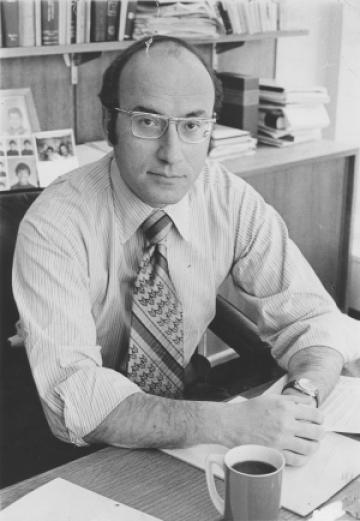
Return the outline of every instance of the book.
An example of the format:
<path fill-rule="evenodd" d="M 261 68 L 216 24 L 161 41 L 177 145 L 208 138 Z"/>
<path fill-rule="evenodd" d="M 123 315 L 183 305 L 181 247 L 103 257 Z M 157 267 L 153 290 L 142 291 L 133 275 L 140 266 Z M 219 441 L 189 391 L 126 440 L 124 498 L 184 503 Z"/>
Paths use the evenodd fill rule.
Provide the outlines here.
<path fill-rule="evenodd" d="M 106 37 L 107 41 L 116 41 L 118 37 L 119 17 L 120 4 L 120 0 L 107 0 L 107 32 Z"/>
<path fill-rule="evenodd" d="M 287 125 L 287 121 L 285 117 L 283 112 L 279 109 L 261 110 L 260 106 L 259 112 L 259 116 L 258 121 L 259 125 L 264 125 L 276 129 L 285 129 Z"/>
<path fill-rule="evenodd" d="M 46 46 L 51 45 L 59 45 L 59 0 L 41 0 L 41 25 L 42 45 Z"/>
<path fill-rule="evenodd" d="M 70 43 L 73 44 L 77 42 L 77 18 L 78 0 L 70 0 L 70 33 L 69 37 L 70 39 Z"/>
<path fill-rule="evenodd" d="M 129 0 L 127 3 L 126 16 L 124 32 L 124 39 L 131 39 L 133 34 L 135 17 L 136 16 L 137 0 Z"/>
<path fill-rule="evenodd" d="M 107 26 L 108 6 L 107 2 L 103 0 L 91 0 L 90 28 L 90 42 L 102 42 L 107 40 Z"/>
<path fill-rule="evenodd" d="M 261 123 L 260 118 L 262 114 L 267 115 L 269 121 L 274 116 L 281 115 L 281 117 L 277 119 L 277 129 L 302 130 L 317 128 L 326 128 L 330 123 L 329 116 L 325 106 L 322 104 L 289 104 L 275 109 L 267 105 L 263 106 L 260 102 L 259 123 Z M 262 123 L 269 127 L 273 127 L 273 125 L 268 123 L 264 120 Z"/>
<path fill-rule="evenodd" d="M 271 79 L 259 79 L 259 86 L 260 91 L 259 95 L 261 101 L 284 105 L 291 103 L 328 103 L 329 99 L 326 87 L 320 86 L 306 86 L 288 84 Z"/>
<path fill-rule="evenodd" d="M 19 0 L 19 45 L 23 47 L 31 47 L 35 46 L 35 4 L 34 0 Z"/>
<path fill-rule="evenodd" d="M 218 11 L 220 13 L 225 31 L 226 34 L 232 34 L 233 32 L 233 28 L 227 8 L 225 1 L 220 1 L 216 2 Z"/>
<path fill-rule="evenodd" d="M 254 137 L 257 133 L 259 97 L 258 78 L 254 76 L 225 72 L 217 74 L 222 82 L 224 96 L 222 109 L 219 119 L 219 123 L 229 126 L 238 128 L 250 131 Z"/>
<path fill-rule="evenodd" d="M 20 45 L 19 34 L 19 0 L 3 0 L 1 4 L 2 12 L 2 24 L 4 47 L 17 47 Z"/>
<path fill-rule="evenodd" d="M 42 44 L 42 34 L 41 13 L 41 0 L 34 0 L 35 20 L 35 46 L 41 46 Z"/>
<path fill-rule="evenodd" d="M 126 17 L 128 0 L 121 0 L 120 10 L 119 15 L 118 38 L 118 41 L 123 41 L 124 39 L 125 29 Z"/>
<path fill-rule="evenodd" d="M 293 132 L 285 131 L 275 131 L 271 129 L 265 127 L 259 126 L 258 134 L 258 138 L 259 142 L 270 145 L 278 147 L 284 147 L 306 142 L 315 141 L 321 139 L 322 135 L 321 129 L 316 128 L 308 130 Z"/>

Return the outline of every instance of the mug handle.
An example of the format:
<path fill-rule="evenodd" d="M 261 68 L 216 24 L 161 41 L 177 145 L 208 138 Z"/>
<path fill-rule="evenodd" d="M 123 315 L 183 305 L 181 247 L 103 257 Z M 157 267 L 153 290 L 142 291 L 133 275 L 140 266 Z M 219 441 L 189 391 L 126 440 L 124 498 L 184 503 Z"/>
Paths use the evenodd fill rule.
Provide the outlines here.
<path fill-rule="evenodd" d="M 224 457 L 220 455 L 216 454 L 212 454 L 207 457 L 205 465 L 206 480 L 210 496 L 211 499 L 215 507 L 222 516 L 224 515 L 224 501 L 219 494 L 216 487 L 213 470 L 213 466 L 217 466 L 224 471 Z"/>

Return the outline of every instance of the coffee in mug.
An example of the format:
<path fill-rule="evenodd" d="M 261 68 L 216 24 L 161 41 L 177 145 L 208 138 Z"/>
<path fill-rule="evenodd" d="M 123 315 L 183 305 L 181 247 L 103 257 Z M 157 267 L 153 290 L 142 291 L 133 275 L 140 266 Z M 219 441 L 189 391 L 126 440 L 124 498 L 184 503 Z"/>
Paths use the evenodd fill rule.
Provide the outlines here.
<path fill-rule="evenodd" d="M 214 505 L 226 521 L 278 521 L 280 508 L 282 475 L 286 460 L 280 451 L 268 447 L 257 445 L 243 445 L 229 450 L 224 456 L 216 454 L 210 455 L 206 462 L 206 478 L 210 496 Z M 221 498 L 216 488 L 214 476 L 214 470 L 216 466 L 225 472 L 225 499 Z"/>

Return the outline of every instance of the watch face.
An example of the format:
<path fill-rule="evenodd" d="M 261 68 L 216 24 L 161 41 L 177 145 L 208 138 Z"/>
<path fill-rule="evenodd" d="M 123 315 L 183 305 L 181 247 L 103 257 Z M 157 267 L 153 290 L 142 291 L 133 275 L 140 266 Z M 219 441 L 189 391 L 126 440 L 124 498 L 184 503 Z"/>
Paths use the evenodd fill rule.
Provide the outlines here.
<path fill-rule="evenodd" d="M 296 382 L 298 388 L 307 394 L 312 395 L 310 396 L 315 396 L 318 390 L 317 388 L 309 379 L 305 378 L 301 378 Z"/>

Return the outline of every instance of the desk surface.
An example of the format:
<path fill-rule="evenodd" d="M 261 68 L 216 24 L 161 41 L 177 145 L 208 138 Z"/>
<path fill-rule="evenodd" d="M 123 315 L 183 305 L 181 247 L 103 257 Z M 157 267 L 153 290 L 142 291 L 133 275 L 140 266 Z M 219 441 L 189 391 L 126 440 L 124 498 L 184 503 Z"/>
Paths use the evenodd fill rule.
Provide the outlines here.
<path fill-rule="evenodd" d="M 164 521 L 219 521 L 220 517 L 214 509 L 207 491 L 204 472 L 157 450 L 138 450 L 118 449 L 109 447 L 57 468 L 4 489 L 0 493 L 0 506 L 4 508 L 27 493 L 55 478 L 60 477 L 98 493 L 158 517 Z M 330 500 L 340 499 L 350 502 L 353 497 L 360 494 L 360 478 L 357 478 Z M 293 521 L 304 519 L 282 508 L 280 521 Z M 353 520 L 351 516 L 346 515 L 342 519 Z"/>

